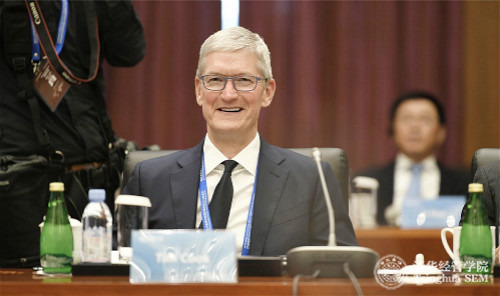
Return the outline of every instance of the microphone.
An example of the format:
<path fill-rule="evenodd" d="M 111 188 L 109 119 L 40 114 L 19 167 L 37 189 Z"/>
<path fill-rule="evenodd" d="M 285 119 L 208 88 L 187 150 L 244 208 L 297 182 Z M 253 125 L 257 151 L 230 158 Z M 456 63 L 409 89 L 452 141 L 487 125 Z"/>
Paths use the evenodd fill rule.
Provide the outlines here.
<path fill-rule="evenodd" d="M 344 270 L 346 264 L 351 271 L 358 277 L 373 277 L 373 272 L 374 268 L 380 256 L 373 250 L 365 247 L 353 246 L 336 246 L 334 212 L 324 174 L 321 164 L 321 152 L 316 146 L 312 150 L 312 155 L 316 163 L 328 213 L 329 225 L 329 237 L 327 246 L 304 246 L 293 248 L 287 252 L 286 259 L 287 273 L 292 276 L 299 275 L 312 275 L 319 271 L 318 277 L 350 277 L 348 272 Z"/>
<path fill-rule="evenodd" d="M 320 150 L 315 146 L 312 150 L 312 155 L 315 161 L 317 166 L 321 184 L 324 195 L 328 213 L 329 225 L 329 233 L 328 246 L 336 246 L 335 231 L 335 218 L 333 208 L 325 179 L 323 170 L 321 164 L 321 154 Z"/>

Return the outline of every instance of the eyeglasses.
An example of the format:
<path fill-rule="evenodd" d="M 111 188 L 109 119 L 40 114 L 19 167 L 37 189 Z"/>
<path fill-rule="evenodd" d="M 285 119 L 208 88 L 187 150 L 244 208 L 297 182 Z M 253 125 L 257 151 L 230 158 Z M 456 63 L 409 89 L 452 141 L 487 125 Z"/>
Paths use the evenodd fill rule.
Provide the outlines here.
<path fill-rule="evenodd" d="M 220 75 L 216 75 L 210 74 L 212 75 L 204 75 L 200 76 L 204 87 L 208 90 L 215 91 L 219 91 L 223 90 L 226 86 L 228 79 L 232 80 L 234 88 L 239 91 L 252 91 L 256 89 L 258 82 L 262 80 L 267 80 L 262 78 L 250 75 L 242 75 L 238 76 L 230 77 Z"/>

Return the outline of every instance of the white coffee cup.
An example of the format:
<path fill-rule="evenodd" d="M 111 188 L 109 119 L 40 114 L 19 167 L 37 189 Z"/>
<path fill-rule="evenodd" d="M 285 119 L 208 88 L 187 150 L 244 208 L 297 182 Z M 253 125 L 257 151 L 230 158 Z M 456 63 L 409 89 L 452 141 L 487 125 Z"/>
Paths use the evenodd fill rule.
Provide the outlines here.
<path fill-rule="evenodd" d="M 457 226 L 453 227 L 448 227 L 441 229 L 441 237 L 442 243 L 448 255 L 452 258 L 457 271 L 461 271 L 461 266 L 459 253 L 461 226 Z M 490 226 L 492 238 L 492 258 L 494 261 L 495 255 L 495 226 Z M 449 245 L 446 236 L 447 233 L 451 233 L 452 235 L 453 249 Z"/>
<path fill-rule="evenodd" d="M 357 228 L 373 228 L 377 226 L 376 220 L 377 200 L 377 192 L 379 185 L 378 181 L 373 178 L 362 176 L 357 176 L 352 181 L 352 188 L 349 203 L 349 214 L 354 227 Z"/>

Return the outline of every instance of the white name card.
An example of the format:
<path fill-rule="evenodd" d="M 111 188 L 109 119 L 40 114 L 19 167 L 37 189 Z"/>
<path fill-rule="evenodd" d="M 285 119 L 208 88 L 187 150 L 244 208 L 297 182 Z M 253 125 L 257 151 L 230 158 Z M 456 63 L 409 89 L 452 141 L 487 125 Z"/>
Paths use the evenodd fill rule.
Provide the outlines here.
<path fill-rule="evenodd" d="M 458 225 L 461 217 L 461 212 L 465 203 L 465 196 L 441 196 L 434 200 L 408 199 L 403 202 L 402 211 L 401 228 L 431 228 L 440 229 L 444 227 L 452 227 Z"/>
<path fill-rule="evenodd" d="M 133 255 L 130 265 L 130 283 L 186 283 L 211 282 L 232 283 L 237 282 L 237 260 L 234 234 L 224 231 L 182 230 L 133 230 L 132 235 L 132 243 Z"/>

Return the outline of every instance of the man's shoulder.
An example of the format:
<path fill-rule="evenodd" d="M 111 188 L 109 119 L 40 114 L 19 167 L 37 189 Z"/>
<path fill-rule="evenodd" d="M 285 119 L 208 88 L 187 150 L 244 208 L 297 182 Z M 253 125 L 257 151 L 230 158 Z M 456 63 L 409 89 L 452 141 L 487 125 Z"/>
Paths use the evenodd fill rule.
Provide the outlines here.
<path fill-rule="evenodd" d="M 182 150 L 169 150 L 147 151 L 142 151 L 134 152 L 130 157 L 132 162 L 136 162 L 138 167 L 139 165 L 142 170 L 150 170 L 159 169 L 167 172 L 171 168 L 177 168 L 187 166 L 200 159 L 201 159 L 201 151 L 200 145 L 194 147 Z"/>
<path fill-rule="evenodd" d="M 311 150 L 310 154 L 306 154 L 308 155 L 302 153 L 297 150 L 293 150 L 293 148 L 284 148 L 276 146 L 272 146 L 284 156 L 291 159 L 301 161 L 308 161 L 310 162 L 312 158 L 312 150 Z"/>
<path fill-rule="evenodd" d="M 440 163 L 438 165 L 443 179 L 444 178 L 450 178 L 459 180 L 464 183 L 469 183 L 470 179 L 471 181 L 470 172 L 466 169 L 448 166 Z"/>
<path fill-rule="evenodd" d="M 499 175 L 500 173 L 500 161 L 495 161 L 484 165 L 484 170 L 492 174 Z"/>
<path fill-rule="evenodd" d="M 159 166 L 164 166 L 170 163 L 176 163 L 176 161 L 179 157 L 179 155 L 181 155 L 185 152 L 182 150 L 162 150 L 160 151 L 156 151 L 159 153 L 152 153 L 149 157 L 144 159 L 139 162 L 142 166 L 146 166 L 148 167 L 161 165 Z"/>
<path fill-rule="evenodd" d="M 478 168 L 474 177 L 475 182 L 476 181 L 481 181 L 489 179 L 489 180 L 493 182 L 498 180 L 500 185 L 500 161 L 496 161 L 484 165 Z"/>
<path fill-rule="evenodd" d="M 383 165 L 374 166 L 361 170 L 360 171 L 355 173 L 355 176 L 362 176 L 371 177 L 376 179 L 380 179 L 379 178 L 387 175 L 391 175 L 392 176 L 394 172 L 395 164 L 394 162 L 390 162 L 390 163 Z"/>
<path fill-rule="evenodd" d="M 315 164 L 310 154 L 300 153 L 304 151 L 297 152 L 292 149 L 294 148 L 283 148 L 278 146 L 268 145 L 263 149 L 263 153 L 269 158 L 273 161 L 281 165 L 288 166 L 295 168 L 314 167 L 315 169 Z"/>

